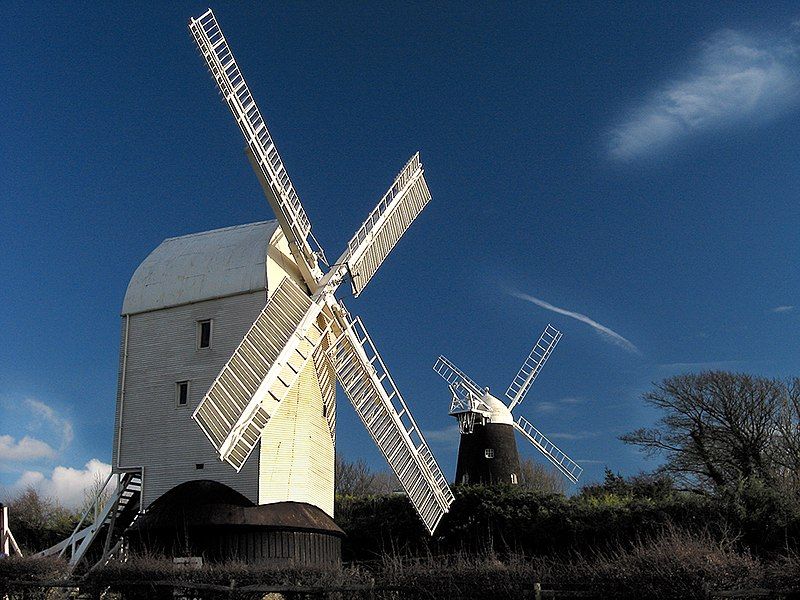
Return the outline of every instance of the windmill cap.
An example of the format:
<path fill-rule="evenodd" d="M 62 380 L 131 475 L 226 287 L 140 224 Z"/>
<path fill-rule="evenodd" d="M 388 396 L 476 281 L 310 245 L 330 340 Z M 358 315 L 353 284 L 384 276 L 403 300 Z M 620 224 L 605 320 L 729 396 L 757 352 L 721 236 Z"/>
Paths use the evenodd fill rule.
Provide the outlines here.
<path fill-rule="evenodd" d="M 491 423 L 495 423 L 513 425 L 514 421 L 510 411 L 504 403 L 490 394 L 487 393 L 483 399 L 491 411 L 490 420 Z"/>

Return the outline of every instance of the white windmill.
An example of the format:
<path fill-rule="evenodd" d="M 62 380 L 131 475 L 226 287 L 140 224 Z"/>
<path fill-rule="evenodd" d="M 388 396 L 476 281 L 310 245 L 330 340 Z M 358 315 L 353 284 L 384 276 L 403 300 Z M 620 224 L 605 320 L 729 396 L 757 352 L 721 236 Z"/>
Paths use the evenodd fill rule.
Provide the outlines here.
<path fill-rule="evenodd" d="M 431 199 L 418 153 L 410 159 L 337 260 L 325 273 L 318 263 L 327 261 L 311 233 L 311 225 L 264 122 L 211 9 L 189 23 L 190 31 L 244 137 L 248 156 L 277 219 L 166 239 L 145 258 L 131 278 L 122 307 L 120 367 L 111 472 L 69 537 L 39 554 L 64 556 L 74 568 L 105 562 L 137 548 L 278 566 L 330 566 L 340 563 L 342 532 L 334 522 L 334 468 L 337 379 L 430 533 L 454 500 L 451 489 L 359 318 L 353 319 L 334 293 L 347 276 L 357 297 L 408 227 Z"/>
<path fill-rule="evenodd" d="M 271 294 L 263 310 L 211 386 L 192 416 L 216 449 L 220 459 L 240 470 L 260 439 L 263 446 L 270 444 L 270 422 L 311 364 L 319 381 L 332 369 L 361 420 L 389 464 L 428 530 L 432 533 L 454 499 L 445 478 L 359 317 L 353 318 L 334 294 L 347 275 L 357 298 L 402 235 L 431 199 L 418 154 L 413 156 L 335 262 L 324 272 L 320 265 L 326 258 L 313 236 L 310 223 L 264 121 L 211 9 L 189 23 L 189 29 L 245 139 L 246 151 L 284 235 L 300 277 L 298 283 L 287 276 Z M 331 380 L 323 387 L 333 389 Z"/>
<path fill-rule="evenodd" d="M 561 332 L 548 324 L 506 391 L 508 405 L 489 393 L 489 388 L 481 388 L 444 356 L 439 356 L 433 368 L 448 383 L 452 396 L 450 414 L 458 420 L 461 435 L 456 475 L 456 483 L 495 484 L 500 483 L 519 484 L 519 458 L 514 433 L 514 429 L 533 445 L 570 481 L 577 482 L 583 469 L 550 441 L 524 417 L 517 416 L 516 421 L 512 415 L 513 409 L 524 400 L 533 383 L 562 336 Z"/>

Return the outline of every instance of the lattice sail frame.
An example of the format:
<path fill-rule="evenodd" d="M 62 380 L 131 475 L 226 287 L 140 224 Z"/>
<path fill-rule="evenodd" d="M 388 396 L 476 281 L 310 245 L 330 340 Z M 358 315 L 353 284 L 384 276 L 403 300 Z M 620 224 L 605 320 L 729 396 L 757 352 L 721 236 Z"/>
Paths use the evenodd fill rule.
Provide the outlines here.
<path fill-rule="evenodd" d="M 451 405 L 449 414 L 457 419 L 459 426 L 460 434 L 472 434 L 476 424 L 484 425 L 490 420 L 492 409 L 485 403 L 483 394 L 478 385 L 443 355 L 440 355 L 433 367 L 434 371 L 446 381 L 451 392 Z"/>
<path fill-rule="evenodd" d="M 432 198 L 423 174 L 424 171 L 417 152 L 403 168 L 389 189 L 370 214 L 348 244 L 346 262 L 351 279 L 354 298 L 358 297 L 399 239 Z"/>
<path fill-rule="evenodd" d="M 584 469 L 571 459 L 528 421 L 521 416 L 519 416 L 514 423 L 514 427 L 531 443 L 567 478 L 574 483 L 577 482 Z"/>
<path fill-rule="evenodd" d="M 562 337 L 562 333 L 550 324 L 548 324 L 511 383 L 505 395 L 509 399 L 510 403 L 508 407 L 510 411 L 525 398 L 533 383 Z"/>
<path fill-rule="evenodd" d="M 450 414 L 458 419 L 460 434 L 471 434 L 476 423 L 484 424 L 491 410 L 482 400 L 483 393 L 476 383 L 444 356 L 440 354 L 432 369 L 448 383 L 452 396 Z M 505 395 L 511 402 L 508 407 L 509 412 L 522 401 L 536 378 L 562 336 L 560 331 L 548 324 L 526 359 Z M 569 480 L 576 483 L 583 470 L 577 463 L 570 458 L 521 415 L 513 424 L 516 429 L 531 443 Z"/>
<path fill-rule="evenodd" d="M 285 277 L 273 293 L 259 316 L 248 331 L 209 389 L 192 416 L 219 452 L 221 459 L 227 461 L 239 471 L 253 450 L 269 420 L 296 381 L 304 367 L 327 333 L 330 318 L 322 314 L 324 305 L 312 301 L 298 285 Z"/>
<path fill-rule="evenodd" d="M 290 247 L 299 266 L 313 273 L 316 269 L 316 257 L 308 242 L 311 226 L 296 190 L 290 179 L 267 126 L 231 51 L 213 12 L 209 10 L 198 18 L 190 20 L 189 28 L 219 90 L 234 116 L 247 143 L 251 158 L 255 163 L 265 191 L 290 241 Z"/>
<path fill-rule="evenodd" d="M 452 398 L 450 414 L 475 410 L 480 411 L 491 412 L 482 400 L 483 392 L 479 386 L 448 359 L 440 354 L 432 369 L 447 382 L 452 393 Z"/>
<path fill-rule="evenodd" d="M 356 318 L 348 323 L 343 332 L 332 348 L 331 355 L 341 385 L 361 420 L 389 464 L 431 534 L 455 499 L 445 477 L 435 460 L 423 436 L 360 319 Z"/>

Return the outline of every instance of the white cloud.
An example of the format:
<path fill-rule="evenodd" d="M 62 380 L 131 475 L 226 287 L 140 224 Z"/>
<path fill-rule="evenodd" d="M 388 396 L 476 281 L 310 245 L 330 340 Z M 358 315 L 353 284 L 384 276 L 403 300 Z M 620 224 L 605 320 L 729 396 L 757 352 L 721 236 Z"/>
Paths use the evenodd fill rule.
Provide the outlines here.
<path fill-rule="evenodd" d="M 457 423 L 437 430 L 430 430 L 424 431 L 425 438 L 428 442 L 440 444 L 453 444 L 458 442 L 460 438 L 460 432 Z"/>
<path fill-rule="evenodd" d="M 545 301 L 533 296 L 514 291 L 510 293 L 516 297 L 525 300 L 550 311 L 575 319 L 588 325 L 597 331 L 605 339 L 633 353 L 640 354 L 638 348 L 628 340 L 616 332 L 585 315 L 552 305 Z"/>
<path fill-rule="evenodd" d="M 771 312 L 776 313 L 780 313 L 792 311 L 795 307 L 791 305 L 781 305 L 775 307 L 771 309 Z"/>
<path fill-rule="evenodd" d="M 719 128 L 739 122 L 773 116 L 796 102 L 800 96 L 800 80 L 796 73 L 797 47 L 785 39 L 774 36 L 756 36 L 729 30 L 717 33 L 702 45 L 694 63 L 683 77 L 668 82 L 652 93 L 622 119 L 610 132 L 607 151 L 612 158 L 627 161 L 649 154 L 680 139 L 700 132 Z"/>
<path fill-rule="evenodd" d="M 0 435 L 0 461 L 22 461 L 26 462 L 39 459 L 46 458 L 50 459 L 56 457 L 56 451 L 47 443 L 38 439 L 26 436 L 17 441 L 10 435 Z"/>
<path fill-rule="evenodd" d="M 56 501 L 63 506 L 70 508 L 78 508 L 85 502 L 87 490 L 91 490 L 98 481 L 103 482 L 111 471 L 111 466 L 97 459 L 92 459 L 85 464 L 84 469 L 77 469 L 70 467 L 58 466 L 53 469 L 49 476 L 39 471 L 25 471 L 16 482 L 7 488 L 8 495 L 13 495 L 22 491 L 29 487 L 36 489 L 39 493 Z"/>
<path fill-rule="evenodd" d="M 0 433 L 0 463 L 28 463 L 39 460 L 53 460 L 70 445 L 74 437 L 72 423 L 67 419 L 61 417 L 52 407 L 45 403 L 34 399 L 26 399 L 22 402 L 13 404 L 15 410 L 23 412 L 22 419 L 13 429 L 29 431 L 19 439 L 13 435 Z"/>

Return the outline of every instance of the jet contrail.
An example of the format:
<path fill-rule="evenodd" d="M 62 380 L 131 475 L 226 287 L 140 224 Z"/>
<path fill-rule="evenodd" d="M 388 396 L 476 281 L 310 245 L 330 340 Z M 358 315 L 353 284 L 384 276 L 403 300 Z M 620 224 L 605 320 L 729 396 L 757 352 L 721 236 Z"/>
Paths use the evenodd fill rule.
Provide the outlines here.
<path fill-rule="evenodd" d="M 555 306 L 535 297 L 516 291 L 511 291 L 512 295 L 523 300 L 533 303 L 545 309 L 580 321 L 590 326 L 603 336 L 609 341 L 616 344 L 633 353 L 640 354 L 639 349 L 631 342 L 616 332 L 585 315 Z"/>

